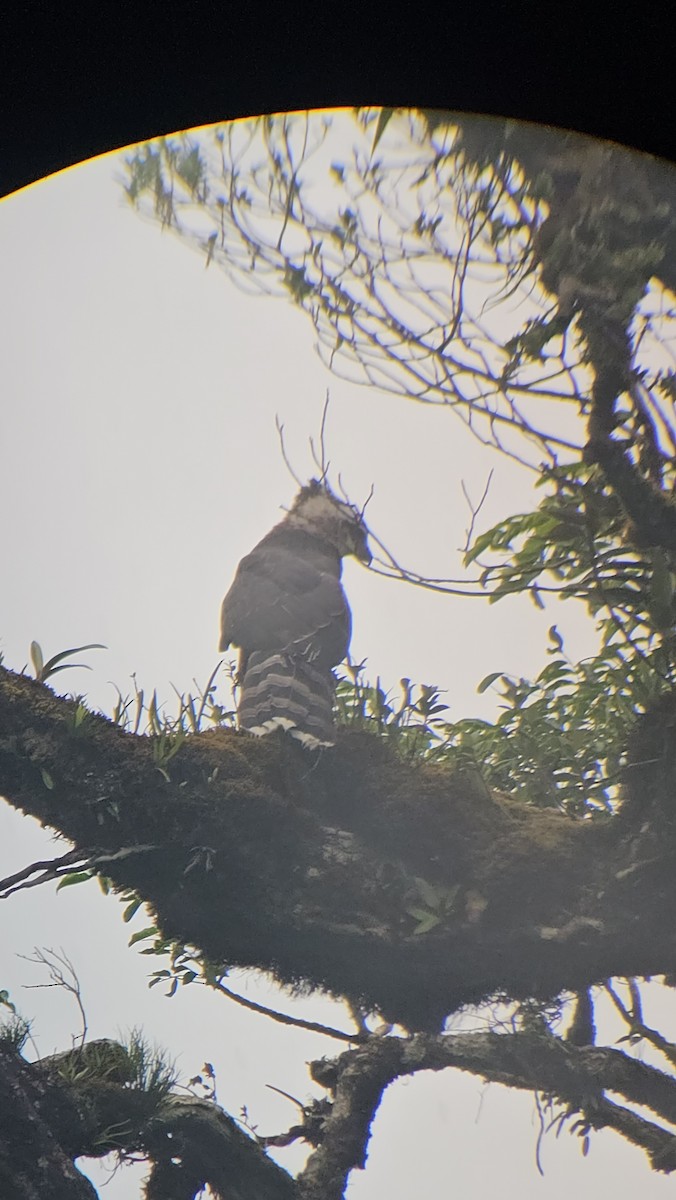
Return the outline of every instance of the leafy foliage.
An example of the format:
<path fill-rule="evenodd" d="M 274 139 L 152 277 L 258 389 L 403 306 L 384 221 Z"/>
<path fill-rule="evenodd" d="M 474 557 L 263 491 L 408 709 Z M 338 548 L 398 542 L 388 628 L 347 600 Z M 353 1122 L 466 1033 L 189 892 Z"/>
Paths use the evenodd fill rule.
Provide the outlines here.
<path fill-rule="evenodd" d="M 6 989 L 0 989 L 0 1006 L 6 1009 L 9 1015 L 0 1020 L 0 1042 L 10 1046 L 20 1053 L 30 1036 L 31 1028 L 30 1023 L 18 1013 L 15 1005 L 10 998 L 10 992 Z"/>
<path fill-rule="evenodd" d="M 157 739 L 156 757 L 159 766 L 173 756 L 185 736 L 189 733 L 196 733 L 209 726 L 233 728 L 235 720 L 235 709 L 226 709 L 215 701 L 216 681 L 222 664 L 218 663 L 206 684 L 203 688 L 195 680 L 196 693 L 181 693 L 174 689 L 178 700 L 178 710 L 173 714 L 167 711 L 166 705 L 160 702 L 155 688 L 147 701 L 144 689 L 138 687 L 134 679 L 134 696 L 125 696 L 118 690 L 118 698 L 112 714 L 113 721 L 126 731 L 137 734 L 142 732 Z M 226 672 L 233 685 L 235 672 L 234 664 L 230 662 Z"/>
<path fill-rule="evenodd" d="M 140 1090 L 155 1097 L 158 1102 L 168 1095 L 178 1082 L 178 1075 L 174 1062 L 169 1058 L 164 1050 L 152 1044 L 140 1029 L 133 1029 L 124 1044 L 129 1065 L 130 1083 Z"/>
<path fill-rule="evenodd" d="M 91 670 L 90 665 L 83 663 L 68 663 L 63 660 L 89 649 L 106 649 L 102 644 L 89 644 L 59 652 L 45 663 L 41 645 L 35 639 L 30 646 L 31 658 L 35 671 L 35 677 L 39 682 L 44 682 L 55 674 L 63 670 L 77 668 Z"/>
<path fill-rule="evenodd" d="M 378 681 L 374 688 L 359 679 L 339 682 L 339 710 L 346 724 L 386 738 L 391 746 L 407 760 L 437 761 L 479 771 L 489 787 L 515 794 L 539 807 L 563 807 L 577 815 L 612 810 L 618 802 L 627 736 L 634 723 L 641 694 L 646 705 L 649 701 L 653 677 L 644 657 L 637 657 L 630 668 L 620 647 L 606 647 L 599 655 L 576 665 L 563 657 L 559 636 L 553 626 L 551 635 L 554 646 L 547 652 L 553 657 L 534 680 L 513 679 L 498 670 L 485 678 L 477 690 L 499 686 L 502 712 L 495 722 L 469 717 L 452 723 L 438 715 L 447 709 L 435 687 L 421 685 L 417 701 L 409 680 L 402 681 L 403 700 L 397 705 Z"/>
<path fill-rule="evenodd" d="M 544 591 L 584 600 L 592 616 L 603 614 L 601 622 L 604 644 L 620 636 L 628 646 L 650 648 L 657 641 L 665 644 L 665 671 L 673 665 L 665 637 L 676 621 L 674 564 L 661 547 L 642 546 L 618 497 L 605 483 L 598 467 L 572 464 L 545 469 L 536 485 L 549 491 L 535 511 L 507 518 L 475 539 L 464 561 L 484 566 L 480 582 L 494 601 L 508 594 L 529 592 L 537 604 Z M 501 555 L 502 561 L 481 562 L 487 552 Z"/>
<path fill-rule="evenodd" d="M 439 715 L 449 707 L 441 701 L 441 693 L 435 685 L 421 684 L 416 689 L 406 677 L 400 680 L 401 698 L 396 702 L 389 692 L 385 692 L 379 678 L 373 686 L 364 680 L 365 663 L 358 664 L 348 663 L 345 676 L 339 675 L 336 696 L 338 721 L 347 728 L 359 728 L 385 738 L 406 759 L 425 757 L 440 738 L 444 724 Z"/>
<path fill-rule="evenodd" d="M 545 469 L 538 484 L 548 492 L 535 511 L 508 518 L 475 538 L 465 562 L 483 565 L 481 582 L 493 603 L 513 593 L 528 593 L 537 605 L 544 591 L 583 601 L 596 620 L 600 636 L 599 654 L 576 664 L 564 655 L 563 641 L 555 627 L 550 628 L 550 659 L 535 681 L 513 680 L 497 671 L 482 682 L 480 690 L 500 682 L 504 711 L 494 726 L 464 720 L 456 728 L 457 744 L 470 748 L 485 766 L 492 785 L 506 790 L 518 785 L 534 803 L 562 803 L 576 813 L 612 806 L 617 798 L 624 752 L 635 719 L 676 683 L 675 595 L 676 561 L 664 548 L 642 545 L 618 499 L 597 467 L 575 464 Z"/>

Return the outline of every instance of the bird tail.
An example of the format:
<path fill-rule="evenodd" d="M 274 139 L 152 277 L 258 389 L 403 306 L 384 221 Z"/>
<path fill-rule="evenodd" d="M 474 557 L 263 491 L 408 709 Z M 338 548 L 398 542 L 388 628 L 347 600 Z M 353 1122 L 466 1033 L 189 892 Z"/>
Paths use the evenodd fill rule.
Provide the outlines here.
<path fill-rule="evenodd" d="M 280 727 L 308 747 L 333 744 L 335 740 L 333 709 L 335 678 L 330 670 L 318 668 L 300 656 L 281 653 L 255 652 L 249 655 L 244 674 L 240 681 L 240 693 L 238 713 L 240 727 L 260 736 Z"/>

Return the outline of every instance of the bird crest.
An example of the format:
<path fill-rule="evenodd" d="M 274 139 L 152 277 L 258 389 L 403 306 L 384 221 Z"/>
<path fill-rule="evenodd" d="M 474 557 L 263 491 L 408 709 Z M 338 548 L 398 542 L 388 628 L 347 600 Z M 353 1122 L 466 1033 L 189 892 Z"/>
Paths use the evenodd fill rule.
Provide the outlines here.
<path fill-rule="evenodd" d="M 353 554 L 361 561 L 367 564 L 372 560 L 367 541 L 368 531 L 361 511 L 357 507 L 335 495 L 322 479 L 312 479 L 306 486 L 302 486 L 288 513 L 287 520 L 290 524 L 321 533 L 342 554 Z"/>

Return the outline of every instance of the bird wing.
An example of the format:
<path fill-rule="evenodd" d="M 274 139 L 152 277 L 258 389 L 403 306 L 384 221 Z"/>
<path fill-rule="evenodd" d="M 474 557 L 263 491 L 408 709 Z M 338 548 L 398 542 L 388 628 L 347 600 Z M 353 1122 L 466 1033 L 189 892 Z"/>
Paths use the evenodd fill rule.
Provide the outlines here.
<path fill-rule="evenodd" d="M 278 544 L 269 536 L 241 561 L 234 581 L 223 602 L 221 613 L 221 652 L 231 644 L 242 648 L 247 654 L 253 651 L 286 651 L 306 655 L 328 667 L 340 662 L 347 652 L 351 624 L 349 608 L 340 582 L 339 565 L 331 555 L 304 548 L 302 553 L 287 544 L 288 539 L 278 538 Z"/>

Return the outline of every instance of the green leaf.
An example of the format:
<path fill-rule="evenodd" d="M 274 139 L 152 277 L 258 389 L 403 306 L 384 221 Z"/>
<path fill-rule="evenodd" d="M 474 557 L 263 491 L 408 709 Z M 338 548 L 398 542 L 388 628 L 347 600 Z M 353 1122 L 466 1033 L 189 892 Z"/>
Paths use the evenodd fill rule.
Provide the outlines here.
<path fill-rule="evenodd" d="M 573 667 L 564 660 L 560 659 L 555 659 L 546 667 L 541 671 L 537 678 L 538 683 L 545 683 L 560 682 L 564 676 L 567 682 L 575 673 Z"/>
<path fill-rule="evenodd" d="M 478 694 L 484 694 L 492 684 L 502 677 L 503 672 L 493 672 L 486 676 L 479 684 L 476 689 Z"/>
<path fill-rule="evenodd" d="M 420 897 L 429 908 L 435 910 L 439 908 L 448 890 L 441 886 L 433 884 L 421 877 L 416 877 L 415 881 L 416 887 Z"/>
<path fill-rule="evenodd" d="M 171 976 L 169 970 L 162 970 L 154 973 L 148 985 L 149 989 L 164 981 Z"/>
<path fill-rule="evenodd" d="M 141 898 L 137 897 L 124 909 L 123 916 L 123 920 L 126 924 L 131 920 L 140 907 L 143 902 Z"/>
<path fill-rule="evenodd" d="M 93 871 L 83 871 L 81 872 L 73 873 L 63 877 L 58 884 L 56 890 L 57 892 L 64 888 L 90 880 L 93 876 Z"/>
<path fill-rule="evenodd" d="M 158 931 L 156 926 L 150 926 L 133 934 L 129 940 L 128 945 L 130 947 L 143 940 L 157 935 Z"/>
<path fill-rule="evenodd" d="M 87 650 L 99 648 L 106 649 L 107 647 L 101 644 L 93 643 L 69 649 L 61 652 L 54 656 L 44 664 L 40 674 L 40 679 L 44 680 L 55 673 L 60 670 L 78 667 L 86 669 L 92 669 L 86 664 L 75 663 L 58 666 L 64 659 Z"/>
<path fill-rule="evenodd" d="M 552 625 L 549 629 L 548 634 L 549 639 L 560 653 L 563 651 L 563 639 L 559 633 L 556 625 Z"/>
<path fill-rule="evenodd" d="M 415 917 L 418 922 L 413 931 L 414 937 L 428 932 L 440 924 L 440 916 L 436 913 L 427 910 L 413 909 L 408 910 L 410 914 Z"/>
<path fill-rule="evenodd" d="M 30 647 L 30 652 L 35 672 L 35 676 L 38 680 L 42 678 L 42 674 L 44 663 L 42 651 L 38 641 L 32 640 Z"/>
<path fill-rule="evenodd" d="M 41 776 L 45 787 L 49 790 L 53 790 L 55 785 L 53 780 L 50 774 L 45 768 L 41 768 Z"/>

